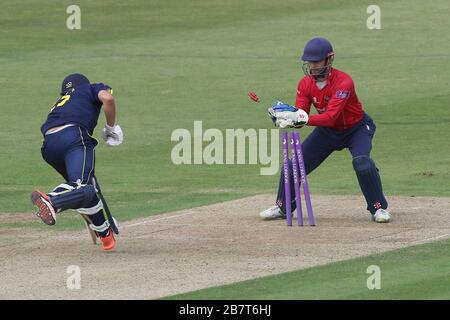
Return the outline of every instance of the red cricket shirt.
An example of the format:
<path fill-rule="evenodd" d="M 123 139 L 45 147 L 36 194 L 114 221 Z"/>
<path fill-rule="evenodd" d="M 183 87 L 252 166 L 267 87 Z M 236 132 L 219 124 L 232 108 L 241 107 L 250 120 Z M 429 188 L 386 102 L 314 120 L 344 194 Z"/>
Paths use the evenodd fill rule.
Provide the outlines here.
<path fill-rule="evenodd" d="M 351 127 L 362 120 L 363 116 L 362 106 L 356 94 L 352 78 L 347 74 L 337 69 L 331 68 L 325 87 L 321 89 L 318 88 L 314 79 L 310 76 L 306 76 L 301 79 L 299 83 L 296 98 L 296 107 L 302 109 L 309 114 L 312 103 L 319 114 L 309 116 L 309 120 L 307 125 L 328 127 L 338 131 L 342 131 Z"/>

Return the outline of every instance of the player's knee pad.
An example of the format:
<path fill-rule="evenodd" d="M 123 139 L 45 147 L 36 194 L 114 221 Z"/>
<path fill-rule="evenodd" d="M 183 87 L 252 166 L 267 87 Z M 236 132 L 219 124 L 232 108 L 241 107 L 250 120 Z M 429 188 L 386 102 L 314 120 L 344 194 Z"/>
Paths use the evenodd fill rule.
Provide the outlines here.
<path fill-rule="evenodd" d="M 369 157 L 367 156 L 359 156 L 352 159 L 353 167 L 357 174 L 370 174 L 371 171 L 377 171 L 374 161 Z"/>
<path fill-rule="evenodd" d="M 76 209 L 96 206 L 99 200 L 96 194 L 96 188 L 92 185 L 83 185 L 77 182 L 72 182 L 59 185 L 49 194 L 51 197 L 51 201 L 54 207 L 59 211 L 70 209 Z"/>

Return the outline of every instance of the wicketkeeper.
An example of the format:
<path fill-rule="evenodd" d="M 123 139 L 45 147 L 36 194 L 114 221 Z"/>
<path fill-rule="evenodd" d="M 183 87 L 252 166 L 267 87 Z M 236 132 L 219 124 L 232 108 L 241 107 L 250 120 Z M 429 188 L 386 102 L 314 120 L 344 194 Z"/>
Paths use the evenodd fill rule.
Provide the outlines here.
<path fill-rule="evenodd" d="M 301 127 L 305 125 L 316 127 L 304 141 L 302 147 L 306 173 L 310 173 L 320 165 L 333 151 L 347 149 L 351 152 L 353 166 L 361 189 L 367 203 L 367 209 L 371 214 L 372 220 L 381 223 L 390 221 L 390 215 L 387 209 L 388 204 L 383 194 L 381 179 L 374 161 L 370 157 L 372 146 L 372 141 L 376 128 L 375 124 L 369 115 L 365 113 L 357 96 L 352 78 L 347 74 L 332 67 L 334 56 L 332 45 L 326 38 L 314 38 L 306 44 L 302 58 L 305 76 L 299 82 L 296 97 L 295 107 L 279 102 L 269 109 L 269 114 L 275 124 L 281 128 L 294 127 Z M 286 218 L 286 213 L 283 169 L 281 171 L 280 183 L 276 200 L 276 205 L 260 213 L 261 218 L 267 219 Z M 295 196 L 293 184 L 292 168 L 290 168 L 292 211 L 296 208 Z M 310 115 L 311 103 L 317 109 L 318 115 Z"/>
<path fill-rule="evenodd" d="M 103 133 L 103 138 L 108 146 L 117 146 L 123 142 L 123 134 L 120 126 L 116 124 L 116 109 L 111 87 L 102 83 L 91 84 L 83 74 L 72 74 L 63 79 L 60 96 L 53 106 L 47 119 L 41 128 L 44 140 L 41 150 L 42 155 L 45 161 L 61 174 L 65 181 L 47 194 L 37 190 L 33 191 L 31 195 L 32 202 L 38 209 L 37 215 L 48 225 L 54 225 L 56 221 L 56 215 L 67 209 L 75 209 L 81 214 L 96 237 L 100 238 L 104 250 L 112 250 L 116 243 L 112 229 L 111 223 L 117 224 L 114 218 L 109 219 L 104 209 L 104 205 L 100 197 L 101 193 L 95 174 L 95 148 L 99 142 L 91 136 L 97 124 L 100 111 L 103 104 L 106 119 L 106 123 Z"/>

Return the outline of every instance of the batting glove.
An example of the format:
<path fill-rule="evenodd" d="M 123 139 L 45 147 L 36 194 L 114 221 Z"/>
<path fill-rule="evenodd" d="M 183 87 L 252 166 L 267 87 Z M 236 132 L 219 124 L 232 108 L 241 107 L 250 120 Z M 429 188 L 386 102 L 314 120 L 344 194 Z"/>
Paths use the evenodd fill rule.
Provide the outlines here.
<path fill-rule="evenodd" d="M 105 141 L 108 146 L 117 146 L 123 143 L 123 137 L 124 136 L 121 128 L 119 125 L 110 126 L 106 124 L 103 130 L 103 140 Z"/>

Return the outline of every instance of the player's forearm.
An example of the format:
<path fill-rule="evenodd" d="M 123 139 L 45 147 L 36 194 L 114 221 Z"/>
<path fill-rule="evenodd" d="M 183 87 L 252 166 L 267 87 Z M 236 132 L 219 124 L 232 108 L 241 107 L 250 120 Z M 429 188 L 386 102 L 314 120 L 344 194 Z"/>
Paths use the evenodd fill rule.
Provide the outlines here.
<path fill-rule="evenodd" d="M 337 101 L 332 99 L 328 104 L 326 112 L 320 114 L 314 115 L 309 115 L 308 125 L 313 126 L 330 127 L 334 127 L 338 119 L 342 113 L 345 106 L 345 100 L 339 100 Z"/>
<path fill-rule="evenodd" d="M 335 125 L 337 118 L 333 117 L 326 113 L 322 113 L 324 114 L 314 115 L 310 115 L 309 118 L 307 126 L 317 126 L 328 127 L 332 127 Z"/>
<path fill-rule="evenodd" d="M 304 105 L 296 104 L 296 106 L 294 106 L 298 109 L 301 109 L 307 113 L 308 114 L 310 114 L 310 104 L 308 105 Z"/>
<path fill-rule="evenodd" d="M 115 124 L 116 114 L 116 110 L 115 103 L 114 99 L 112 99 L 104 102 L 104 110 L 106 121 L 108 126 L 114 126 Z"/>
<path fill-rule="evenodd" d="M 98 97 L 101 102 L 102 102 L 106 119 L 107 125 L 111 127 L 115 125 L 116 115 L 115 99 L 111 93 L 111 90 L 102 90 L 98 93 Z"/>

